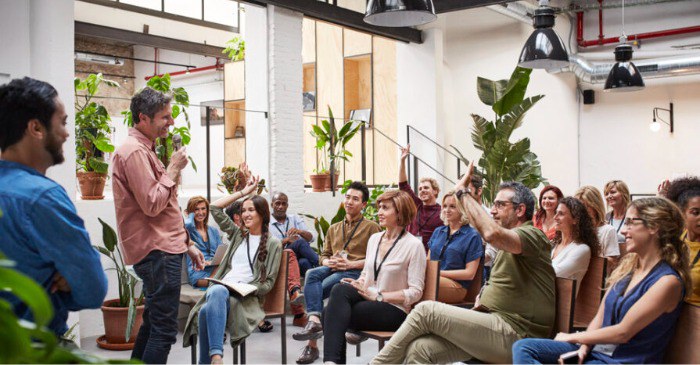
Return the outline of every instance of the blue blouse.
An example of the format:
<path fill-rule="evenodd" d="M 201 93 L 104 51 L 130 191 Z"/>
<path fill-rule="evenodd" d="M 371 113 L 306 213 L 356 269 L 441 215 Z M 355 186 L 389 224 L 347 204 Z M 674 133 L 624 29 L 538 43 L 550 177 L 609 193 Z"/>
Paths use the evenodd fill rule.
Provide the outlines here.
<path fill-rule="evenodd" d="M 440 260 L 440 270 L 455 270 L 464 269 L 469 262 L 479 259 L 484 255 L 483 242 L 481 237 L 475 229 L 469 225 L 464 225 L 450 237 L 449 234 L 450 226 L 441 226 L 435 229 L 428 244 L 431 260 Z M 460 280 L 458 281 L 465 289 L 470 286 L 472 280 Z"/>
<path fill-rule="evenodd" d="M 185 227 L 189 235 L 191 240 L 195 242 L 195 246 L 203 253 L 205 261 L 209 261 L 212 260 L 218 247 L 222 243 L 221 238 L 217 229 L 211 226 L 207 226 L 207 233 L 209 241 L 206 243 L 201 235 L 197 230 L 194 220 L 194 213 L 190 213 L 185 220 Z M 186 254 L 188 265 L 188 272 L 191 278 L 195 270 L 192 267 L 191 259 Z"/>
<path fill-rule="evenodd" d="M 677 320 L 680 314 L 682 299 L 685 295 L 684 291 L 681 299 L 674 310 L 669 313 L 663 313 L 639 332 L 627 343 L 617 345 L 612 353 L 612 358 L 622 363 L 662 363 L 664 354 L 668 344 L 674 333 Z M 664 261 L 660 261 L 646 276 L 645 278 L 627 293 L 623 295 L 629 284 L 630 276 L 621 280 L 612 288 L 605 301 L 603 327 L 611 326 L 620 323 L 631 308 L 656 282 L 664 276 L 671 275 L 675 277 L 680 281 L 680 276 L 673 268 Z"/>

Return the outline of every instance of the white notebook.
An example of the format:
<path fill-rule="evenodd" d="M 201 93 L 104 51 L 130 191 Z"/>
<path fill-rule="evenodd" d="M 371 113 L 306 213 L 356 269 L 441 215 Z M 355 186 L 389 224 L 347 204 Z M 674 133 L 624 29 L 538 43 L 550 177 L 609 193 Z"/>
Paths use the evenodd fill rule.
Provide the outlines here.
<path fill-rule="evenodd" d="M 217 284 L 222 285 L 229 289 L 232 294 L 240 295 L 238 296 L 244 297 L 256 291 L 257 287 L 253 285 L 245 283 L 227 283 L 217 279 L 211 278 L 206 278 L 204 279 Z"/>
<path fill-rule="evenodd" d="M 229 246 L 228 244 L 223 243 L 218 246 L 214 256 L 209 265 L 206 266 L 216 266 L 220 265 L 222 261 Z"/>

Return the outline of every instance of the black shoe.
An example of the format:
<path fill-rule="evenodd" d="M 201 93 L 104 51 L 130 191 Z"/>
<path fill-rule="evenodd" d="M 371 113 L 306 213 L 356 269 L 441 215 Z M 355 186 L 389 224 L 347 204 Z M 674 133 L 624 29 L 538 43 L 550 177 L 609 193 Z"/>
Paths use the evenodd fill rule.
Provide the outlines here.
<path fill-rule="evenodd" d="M 367 340 L 369 338 L 368 337 L 360 335 L 356 333 L 352 332 L 346 332 L 345 334 L 346 342 L 351 345 L 357 345 Z"/>
<path fill-rule="evenodd" d="M 299 341 L 305 341 L 317 339 L 321 338 L 323 335 L 323 329 L 321 324 L 313 321 L 308 321 L 304 329 L 300 332 L 296 333 L 292 335 L 293 339 Z"/>
<path fill-rule="evenodd" d="M 319 351 L 317 347 L 312 347 L 307 345 L 303 349 L 301 355 L 297 358 L 296 363 L 299 364 L 310 364 L 319 359 Z"/>
<path fill-rule="evenodd" d="M 272 331 L 274 327 L 269 321 L 265 320 L 259 324 L 258 327 L 258 328 L 261 332 L 266 333 Z"/>

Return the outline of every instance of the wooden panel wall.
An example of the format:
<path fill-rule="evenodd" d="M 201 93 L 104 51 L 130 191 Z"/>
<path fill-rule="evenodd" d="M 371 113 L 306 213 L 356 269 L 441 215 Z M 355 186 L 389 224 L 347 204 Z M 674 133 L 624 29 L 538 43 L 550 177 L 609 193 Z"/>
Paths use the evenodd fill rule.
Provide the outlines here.
<path fill-rule="evenodd" d="M 235 62 L 229 62 L 224 65 L 224 83 L 225 87 L 224 94 L 224 99 L 228 101 L 245 99 L 245 61 L 239 61 Z"/>
<path fill-rule="evenodd" d="M 361 55 L 370 54 L 372 51 L 372 36 L 368 34 L 348 29 L 344 29 L 344 57 L 351 57 Z"/>
<path fill-rule="evenodd" d="M 237 167 L 241 163 L 245 161 L 245 139 L 241 138 L 242 139 L 225 139 L 224 143 L 225 151 L 224 162 L 226 166 L 232 166 Z"/>
<path fill-rule="evenodd" d="M 397 105 L 396 56 L 396 45 L 394 41 L 374 36 L 373 41 L 374 96 L 374 107 L 373 114 L 375 127 L 396 141 L 397 138 Z M 375 133 L 374 140 L 375 151 L 374 166 L 375 177 L 374 184 L 383 184 L 396 183 L 398 172 L 398 147 L 379 133 Z"/>

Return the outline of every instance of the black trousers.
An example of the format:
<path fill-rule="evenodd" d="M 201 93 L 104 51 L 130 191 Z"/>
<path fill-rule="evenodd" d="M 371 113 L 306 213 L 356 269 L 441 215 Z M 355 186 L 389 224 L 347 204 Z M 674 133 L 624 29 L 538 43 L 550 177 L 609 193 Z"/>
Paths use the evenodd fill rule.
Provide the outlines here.
<path fill-rule="evenodd" d="M 404 311 L 389 303 L 372 301 L 368 301 L 361 297 L 356 289 L 349 285 L 341 283 L 333 287 L 328 304 L 324 312 L 323 324 L 324 332 L 324 361 L 332 361 L 338 364 L 346 364 L 346 346 L 345 333 L 348 329 L 382 331 L 396 331 L 408 315 Z"/>

